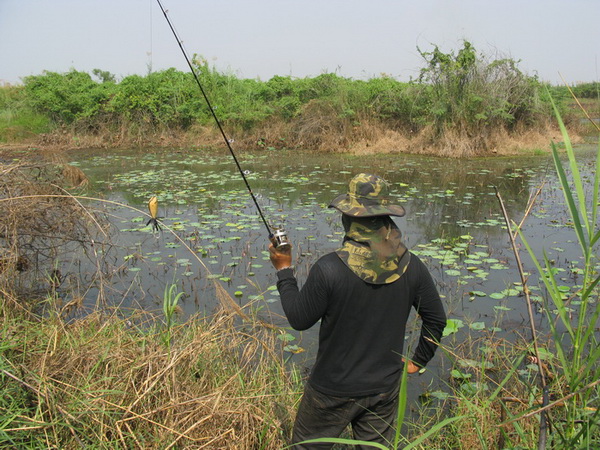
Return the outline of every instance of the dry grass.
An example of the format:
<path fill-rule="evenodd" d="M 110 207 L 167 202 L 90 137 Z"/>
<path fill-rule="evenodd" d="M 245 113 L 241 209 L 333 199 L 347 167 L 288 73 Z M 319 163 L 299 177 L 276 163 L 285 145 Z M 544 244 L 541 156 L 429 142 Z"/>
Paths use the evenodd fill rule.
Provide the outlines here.
<path fill-rule="evenodd" d="M 65 188 L 83 182 L 79 169 L 66 167 L 59 153 L 42 158 L 0 166 L 0 284 L 0 446 L 31 448 L 207 448 L 279 449 L 284 446 L 292 423 L 291 415 L 299 395 L 298 381 L 283 363 L 283 341 L 277 339 L 279 329 L 265 326 L 241 310 L 219 284 L 215 294 L 223 306 L 222 311 L 209 318 L 197 317 L 167 329 L 162 318 L 143 311 L 103 308 L 102 287 L 98 288 L 98 300 L 93 310 L 83 311 L 81 294 L 63 289 L 57 294 L 60 273 L 53 273 L 54 263 L 76 246 L 89 250 L 91 240 L 110 245 L 109 231 L 102 219 L 69 195 Z M 93 283 L 108 283 L 108 277 L 96 276 Z M 68 319 L 76 309 L 78 319 Z"/>
<path fill-rule="evenodd" d="M 308 104 L 299 118 L 289 123 L 275 121 L 262 128 L 253 135 L 240 140 L 238 144 L 243 148 L 278 147 L 294 148 L 324 152 L 347 152 L 358 155 L 384 154 L 386 153 L 419 154 L 455 158 L 460 158 L 503 155 L 513 155 L 542 150 L 548 152 L 550 139 L 554 137 L 560 141 L 559 131 L 548 126 L 536 129 L 523 129 L 509 132 L 505 129 L 485 130 L 475 136 L 457 128 L 449 128 L 440 136 L 436 134 L 432 127 L 426 127 L 418 132 L 408 130 L 391 128 L 380 122 L 365 118 L 355 121 L 338 116 L 331 111 L 323 111 L 324 105 Z"/>
<path fill-rule="evenodd" d="M 284 446 L 296 393 L 276 349 L 276 334 L 263 328 L 237 327 L 232 315 L 220 314 L 210 319 L 194 318 L 172 330 L 172 341 L 169 346 L 163 341 L 160 321 L 139 310 L 121 318 L 116 312 L 109 315 L 93 312 L 81 320 L 66 325 L 58 316 L 28 323 L 26 328 L 14 321 L 3 323 L 3 338 L 11 337 L 9 365 L 7 372 L 19 375 L 9 379 L 4 376 L 4 383 L 16 384 L 27 393 L 31 407 L 28 414 L 14 418 L 9 427 L 12 440 L 19 443 L 47 442 L 48 447 L 68 448 L 79 445 L 106 448 L 117 446 L 124 448 L 255 448 L 278 449 Z M 11 308 L 5 298 L 3 308 Z"/>
<path fill-rule="evenodd" d="M 2 212 L 0 216 L 0 284 L 15 289 L 19 289 L 18 284 L 31 288 L 27 294 L 34 296 L 38 286 L 53 271 L 53 263 L 60 256 L 72 251 L 75 246 L 84 246 L 93 238 L 105 234 L 106 223 L 97 215 L 83 208 L 76 199 L 70 197 L 66 189 L 86 185 L 87 179 L 81 170 L 65 163 L 59 155 L 49 156 L 43 158 L 38 156 L 32 159 L 6 164 L 0 164 L 0 205 Z"/>
<path fill-rule="evenodd" d="M 453 158 L 466 158 L 471 157 L 516 155 L 541 150 L 549 152 L 550 140 L 555 136 L 560 137 L 559 129 L 552 129 L 549 125 L 538 129 L 529 129 L 509 132 L 505 129 L 499 128 L 492 131 L 488 130 L 477 135 L 471 135 L 456 128 L 449 128 L 444 131 L 442 136 L 436 136 L 433 128 L 429 127 L 422 130 L 418 135 L 413 138 L 410 149 L 410 153 L 425 154 Z"/>
<path fill-rule="evenodd" d="M 291 120 L 278 119 L 266 121 L 250 131 L 228 124 L 223 124 L 228 137 L 234 140 L 234 148 L 239 151 L 247 149 L 282 148 L 324 152 L 347 152 L 360 155 L 380 153 L 396 153 L 419 154 L 457 158 L 516 154 L 547 149 L 549 145 L 549 136 L 560 140 L 560 132 L 548 125 L 508 131 L 502 128 L 493 129 L 484 126 L 475 131 L 461 129 L 461 125 L 449 126 L 441 133 L 432 126 L 426 126 L 417 131 L 401 128 L 364 116 L 346 116 L 329 103 L 313 100 L 304 106 L 299 114 Z M 88 130 L 84 128 L 72 129 L 60 128 L 49 134 L 40 135 L 36 141 L 29 143 L 45 149 L 58 150 L 82 148 L 163 147 L 177 148 L 192 147 L 224 148 L 223 138 L 215 125 L 193 125 L 189 130 L 175 129 L 122 122 L 116 129 L 107 127 Z M 578 142 L 577 131 L 584 126 L 578 122 L 570 125 L 574 142 Z"/>

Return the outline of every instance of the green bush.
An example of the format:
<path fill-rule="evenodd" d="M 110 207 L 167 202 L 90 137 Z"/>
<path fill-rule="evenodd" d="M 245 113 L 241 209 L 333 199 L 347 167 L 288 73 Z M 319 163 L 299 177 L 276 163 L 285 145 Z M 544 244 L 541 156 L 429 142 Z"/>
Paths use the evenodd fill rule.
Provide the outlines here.
<path fill-rule="evenodd" d="M 512 59 L 491 60 L 478 53 L 467 40 L 458 52 L 443 53 L 436 45 L 431 51 L 419 51 L 425 62 L 418 79 L 403 83 L 385 75 L 365 81 L 342 77 L 334 73 L 325 73 L 312 78 L 293 78 L 289 76 L 275 76 L 266 81 L 238 78 L 235 74 L 219 72 L 201 57 L 194 55 L 191 62 L 195 73 L 219 120 L 230 130 L 249 132 L 264 129 L 277 122 L 285 124 L 292 130 L 339 131 L 339 127 L 320 126 L 316 123 L 342 123 L 345 134 L 367 120 L 385 127 L 416 134 L 430 126 L 440 138 L 446 130 L 452 129 L 468 138 L 485 135 L 496 129 L 511 130 L 536 126 L 552 116 L 549 100 L 537 79 L 523 74 Z M 24 78 L 24 88 L 18 91 L 0 87 L 0 124 L 18 117 L 30 124 L 24 128 L 31 131 L 47 129 L 51 125 L 73 127 L 73 131 L 82 131 L 136 129 L 142 131 L 187 130 L 195 125 L 214 127 L 215 121 L 191 72 L 172 68 L 143 75 L 130 75 L 118 81 L 108 72 L 95 68 L 91 74 L 74 70 L 62 74 L 50 72 Z M 9 99 L 16 95 L 21 99 L 18 103 Z M 588 90 L 598 87 L 592 83 Z"/>
<path fill-rule="evenodd" d="M 581 83 L 572 88 L 574 94 L 579 98 L 600 99 L 600 82 L 592 82 L 590 83 Z"/>
<path fill-rule="evenodd" d="M 96 83 L 88 73 L 72 70 L 64 74 L 52 72 L 44 72 L 43 75 L 25 77 L 25 90 L 27 97 L 28 105 L 37 112 L 47 115 L 49 119 L 59 124 L 71 124 L 80 119 L 94 117 L 115 90 L 115 83 Z"/>
<path fill-rule="evenodd" d="M 50 129 L 49 118 L 45 115 L 36 112 L 26 105 L 24 89 L 22 86 L 9 86 L 11 85 L 0 88 L 0 142 L 12 142 L 22 140 L 37 134 L 48 132 Z"/>
<path fill-rule="evenodd" d="M 543 105 L 538 94 L 540 86 L 536 79 L 525 75 L 519 70 L 515 61 L 511 59 L 501 59 L 488 62 L 484 56 L 477 53 L 476 49 L 468 41 L 464 41 L 462 49 L 457 53 L 443 53 L 436 45 L 431 52 L 419 51 L 427 66 L 421 70 L 419 80 L 421 84 L 423 101 L 429 105 L 429 120 L 440 134 L 449 127 L 459 127 L 467 133 L 476 133 L 483 127 L 502 127 L 511 129 L 521 122 L 531 127 L 550 114 L 549 104 Z"/>

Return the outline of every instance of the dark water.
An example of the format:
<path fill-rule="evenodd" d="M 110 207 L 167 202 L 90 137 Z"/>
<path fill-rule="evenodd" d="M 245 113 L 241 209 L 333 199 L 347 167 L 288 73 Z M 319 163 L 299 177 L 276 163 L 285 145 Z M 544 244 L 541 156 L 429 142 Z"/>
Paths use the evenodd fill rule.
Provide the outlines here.
<path fill-rule="evenodd" d="M 528 338 L 528 318 L 496 191 L 500 192 L 510 217 L 518 223 L 524 216 L 531 195 L 543 184 L 542 190 L 524 225 L 525 236 L 540 256 L 544 249 L 561 272 L 567 296 L 577 284 L 579 252 L 550 156 L 457 160 L 402 155 L 364 156 L 317 155 L 278 151 L 248 154 L 240 151 L 239 160 L 271 226 L 284 226 L 293 242 L 297 276 L 301 284 L 315 259 L 337 248 L 343 236 L 339 213 L 326 207 L 335 196 L 346 191 L 348 180 L 358 172 L 372 172 L 389 180 L 395 200 L 406 208 L 407 216 L 395 219 L 409 248 L 421 257 L 434 275 L 450 316 L 460 330 L 447 338 L 447 343 L 459 343 L 466 335 L 483 340 L 490 335 Z M 159 216 L 172 231 L 157 233 L 146 226 L 147 217 L 138 211 L 111 203 L 90 201 L 90 206 L 104 210 L 117 231 L 101 254 L 103 264 L 112 270 L 111 288 L 103 291 L 107 303 L 161 310 L 165 286 L 175 282 L 186 294 L 181 305 L 185 314 L 213 311 L 216 305 L 212 280 L 218 279 L 238 304 L 281 326 L 286 326 L 276 291 L 274 272 L 268 259 L 266 230 L 231 158 L 226 152 L 184 151 L 147 151 L 73 152 L 72 161 L 91 179 L 91 195 L 146 211 L 146 201 L 153 195 L 159 196 Z M 317 328 L 304 333 L 290 332 L 288 351 L 306 350 L 292 357 L 297 360 L 313 356 Z M 88 305 L 96 303 L 98 288 L 91 274 L 98 263 L 88 256 L 88 266 L 69 264 L 64 270 L 78 271 L 90 284 L 86 296 Z M 595 146 L 577 149 L 584 180 L 593 178 Z M 445 371 L 441 357 L 436 356 L 433 374 Z M 527 270 L 534 269 L 523 248 L 521 254 Z M 535 321 L 542 330 L 547 326 L 538 310 Z M 534 290 L 537 310 L 543 291 Z M 539 283 L 535 272 L 529 282 L 534 289 Z M 432 380 L 421 376 L 424 387 Z M 174 233 L 193 250 L 185 248 Z"/>

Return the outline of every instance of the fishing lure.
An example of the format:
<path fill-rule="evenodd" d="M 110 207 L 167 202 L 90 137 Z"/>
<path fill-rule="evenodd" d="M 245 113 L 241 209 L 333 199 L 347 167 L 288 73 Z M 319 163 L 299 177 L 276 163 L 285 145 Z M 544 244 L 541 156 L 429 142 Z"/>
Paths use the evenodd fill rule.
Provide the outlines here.
<path fill-rule="evenodd" d="M 158 231 L 163 231 L 159 224 L 158 219 L 158 200 L 156 196 L 152 196 L 148 202 L 148 206 L 149 212 L 151 217 L 146 224 L 146 226 L 151 225 L 153 230 Z"/>

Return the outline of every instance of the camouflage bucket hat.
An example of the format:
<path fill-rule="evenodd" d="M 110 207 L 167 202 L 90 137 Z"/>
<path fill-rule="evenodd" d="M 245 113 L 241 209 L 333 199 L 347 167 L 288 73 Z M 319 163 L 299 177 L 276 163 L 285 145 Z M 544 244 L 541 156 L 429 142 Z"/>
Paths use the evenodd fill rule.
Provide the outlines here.
<path fill-rule="evenodd" d="M 402 206 L 391 204 L 388 195 L 388 185 L 386 181 L 375 175 L 361 173 L 352 178 L 349 184 L 348 193 L 336 197 L 328 206 L 337 209 L 344 214 L 354 217 L 370 217 L 387 215 L 400 217 L 405 215 L 405 211 Z"/>

